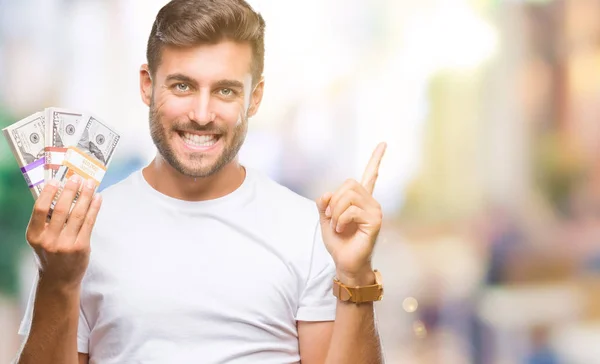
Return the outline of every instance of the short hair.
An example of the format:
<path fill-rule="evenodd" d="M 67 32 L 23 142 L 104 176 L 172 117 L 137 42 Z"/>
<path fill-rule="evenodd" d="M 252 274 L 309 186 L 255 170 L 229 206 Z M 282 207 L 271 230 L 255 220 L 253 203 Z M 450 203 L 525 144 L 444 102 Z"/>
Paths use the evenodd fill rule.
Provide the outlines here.
<path fill-rule="evenodd" d="M 161 61 L 161 53 L 164 46 L 189 47 L 205 44 L 215 44 L 226 40 L 243 43 L 249 43 L 252 49 L 252 58 L 251 71 L 254 84 L 262 77 L 264 66 L 264 40 L 265 22 L 261 14 L 257 12 L 244 0 L 172 0 L 160 9 L 156 17 L 147 44 L 146 55 L 150 74 L 154 75 Z"/>

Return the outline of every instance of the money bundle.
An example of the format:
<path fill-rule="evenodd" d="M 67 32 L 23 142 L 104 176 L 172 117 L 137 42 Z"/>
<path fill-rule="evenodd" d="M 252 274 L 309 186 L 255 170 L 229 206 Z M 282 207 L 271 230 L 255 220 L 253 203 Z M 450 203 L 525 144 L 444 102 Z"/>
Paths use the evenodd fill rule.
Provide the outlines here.
<path fill-rule="evenodd" d="M 15 157 L 23 175 L 35 199 L 39 196 L 44 185 L 45 151 L 45 118 L 43 112 L 37 112 L 3 129 L 3 133 L 8 142 L 12 152 Z"/>
<path fill-rule="evenodd" d="M 121 138 L 118 132 L 97 117 L 93 115 L 62 108 L 50 107 L 27 117 L 3 129 L 3 133 L 19 165 L 32 194 L 35 200 L 39 197 L 45 182 L 55 178 L 58 182 L 59 190 L 52 204 L 52 210 L 65 184 L 73 174 L 77 174 L 85 180 L 92 179 L 97 187 L 100 184 L 109 165 L 113 158 L 117 147 Z"/>
<path fill-rule="evenodd" d="M 51 204 L 51 211 L 52 211 L 65 184 L 75 173 L 85 180 L 92 179 L 96 187 L 100 184 L 110 163 L 114 156 L 115 152 L 120 140 L 120 135 L 113 129 L 93 115 L 84 115 L 80 123 L 78 137 L 75 145 L 68 147 L 61 165 L 58 170 L 54 178 L 59 182 L 59 190 Z M 73 202 L 73 205 L 77 201 L 77 195 Z"/>
<path fill-rule="evenodd" d="M 83 114 L 78 112 L 56 108 L 45 108 L 45 119 L 47 124 L 45 130 L 45 173 L 44 177 L 46 181 L 54 178 L 64 159 L 68 147 L 75 145 L 78 141 L 79 135 L 77 127 L 83 118 Z"/>

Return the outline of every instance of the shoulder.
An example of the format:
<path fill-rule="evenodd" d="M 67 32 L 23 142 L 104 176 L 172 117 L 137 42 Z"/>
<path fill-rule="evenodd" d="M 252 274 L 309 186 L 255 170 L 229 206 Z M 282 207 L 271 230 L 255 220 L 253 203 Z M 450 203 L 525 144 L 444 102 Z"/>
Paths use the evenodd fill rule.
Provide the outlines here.
<path fill-rule="evenodd" d="M 282 217 L 298 219 L 314 224 L 318 216 L 318 212 L 315 201 L 301 195 L 271 178 L 262 172 L 254 170 L 253 172 L 255 176 L 257 192 L 261 197 L 263 203 L 269 210 Z"/>
<path fill-rule="evenodd" d="M 132 172 L 124 178 L 117 182 L 102 189 L 97 190 L 102 196 L 103 200 L 111 200 L 118 199 L 129 194 L 136 189 L 135 186 L 136 180 L 141 172 L 139 169 Z"/>
<path fill-rule="evenodd" d="M 99 189 L 97 193 L 101 194 L 102 200 L 102 206 L 98 215 L 98 219 L 97 225 L 109 217 L 114 217 L 119 218 L 124 214 L 128 214 L 130 209 L 135 208 L 136 204 L 135 201 L 139 192 L 138 181 L 141 171 L 139 170 L 135 170 L 126 177 L 119 181 L 103 189 Z"/>

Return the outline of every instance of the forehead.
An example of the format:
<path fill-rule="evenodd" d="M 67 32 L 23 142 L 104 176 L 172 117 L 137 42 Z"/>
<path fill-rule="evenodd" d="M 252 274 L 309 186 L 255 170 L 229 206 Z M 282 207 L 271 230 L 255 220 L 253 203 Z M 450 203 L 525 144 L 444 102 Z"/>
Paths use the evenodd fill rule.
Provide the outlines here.
<path fill-rule="evenodd" d="M 252 51 L 250 44 L 230 41 L 223 41 L 215 44 L 206 44 L 185 48 L 169 46 L 163 48 L 161 54 L 161 61 L 156 71 L 158 79 L 163 79 L 171 74 L 179 73 L 195 79 L 200 82 L 204 82 L 215 81 L 225 79 L 234 79 L 243 80 L 251 73 Z"/>

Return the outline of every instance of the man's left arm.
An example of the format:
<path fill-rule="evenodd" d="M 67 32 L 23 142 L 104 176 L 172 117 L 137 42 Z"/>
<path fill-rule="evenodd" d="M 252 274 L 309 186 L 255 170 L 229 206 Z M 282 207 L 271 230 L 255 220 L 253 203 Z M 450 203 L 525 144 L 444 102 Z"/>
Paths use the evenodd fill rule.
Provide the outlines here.
<path fill-rule="evenodd" d="M 298 321 L 299 345 L 302 364 L 321 364 L 326 363 L 339 364 L 346 363 L 377 364 L 384 363 L 382 348 L 375 320 L 373 303 L 366 303 L 356 304 L 338 301 L 336 311 L 336 321 L 322 322 L 316 322 Z"/>
<path fill-rule="evenodd" d="M 375 150 L 360 182 L 349 179 L 335 193 L 327 193 L 317 200 L 320 217 L 321 230 L 324 244 L 335 263 L 336 277 L 341 284 L 348 287 L 366 287 L 375 285 L 376 277 L 371 264 L 372 253 L 379 233 L 383 217 L 381 207 L 372 196 L 382 158 L 387 144 L 381 143 Z M 339 299 L 337 303 L 335 322 L 298 322 L 298 330 L 301 356 L 303 364 L 341 364 L 346 363 L 379 364 L 384 362 L 381 344 L 376 324 L 373 302 L 379 298 L 372 297 L 362 302 L 356 303 Z"/>

